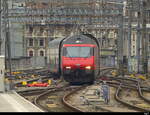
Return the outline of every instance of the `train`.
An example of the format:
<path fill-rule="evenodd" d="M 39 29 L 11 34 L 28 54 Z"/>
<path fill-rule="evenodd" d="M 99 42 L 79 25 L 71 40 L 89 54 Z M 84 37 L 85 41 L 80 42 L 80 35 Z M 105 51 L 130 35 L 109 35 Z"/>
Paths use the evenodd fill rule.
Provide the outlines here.
<path fill-rule="evenodd" d="M 98 39 L 91 35 L 92 34 L 87 34 L 81 33 L 83 34 L 74 35 L 69 37 L 63 38 L 58 38 L 49 42 L 48 46 L 49 45 L 47 53 L 48 68 L 49 72 L 53 73 L 55 76 L 62 77 L 66 81 L 72 84 L 75 83 L 93 83 L 97 75 L 98 76 L 100 72 L 100 53 L 100 47 Z"/>

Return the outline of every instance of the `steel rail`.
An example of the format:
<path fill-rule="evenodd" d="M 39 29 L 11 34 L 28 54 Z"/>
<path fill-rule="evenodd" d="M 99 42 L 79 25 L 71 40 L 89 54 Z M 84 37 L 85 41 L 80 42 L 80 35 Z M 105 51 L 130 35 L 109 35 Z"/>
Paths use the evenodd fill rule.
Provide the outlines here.
<path fill-rule="evenodd" d="M 145 97 L 144 96 L 142 92 L 142 90 L 140 86 L 140 82 L 138 82 L 138 93 L 139 95 L 145 102 L 150 103 L 150 99 L 148 99 Z"/>
<path fill-rule="evenodd" d="M 53 89 L 51 89 L 37 96 L 34 100 L 34 104 L 39 107 L 43 109 L 44 111 L 48 112 L 49 111 L 48 108 L 43 107 L 39 102 L 40 102 L 41 98 L 51 93 L 58 91 L 60 91 L 65 88 L 69 86 L 67 85 L 64 86 L 56 89 L 56 87 Z"/>
<path fill-rule="evenodd" d="M 86 112 L 76 107 L 71 105 L 71 104 L 67 102 L 69 96 L 73 95 L 74 94 L 78 91 L 86 87 L 87 86 L 83 86 L 65 95 L 62 99 L 63 104 L 69 108 L 77 112 Z"/>
<path fill-rule="evenodd" d="M 121 82 L 116 92 L 115 97 L 116 100 L 121 103 L 134 109 L 139 110 L 137 111 L 148 112 L 150 110 L 143 108 L 142 108 L 135 105 L 134 105 L 122 100 L 119 96 L 121 91 L 122 85 L 122 84 Z"/>

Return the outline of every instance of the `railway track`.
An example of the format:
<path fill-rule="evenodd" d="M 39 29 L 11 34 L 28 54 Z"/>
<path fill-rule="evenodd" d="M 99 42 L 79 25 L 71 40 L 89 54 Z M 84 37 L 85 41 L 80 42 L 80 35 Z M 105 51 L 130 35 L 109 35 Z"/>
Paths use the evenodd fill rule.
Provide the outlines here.
<path fill-rule="evenodd" d="M 145 98 L 143 95 L 142 91 L 145 92 L 150 92 L 149 88 L 143 87 L 141 88 L 140 84 L 138 83 L 141 83 L 137 80 L 129 78 L 124 78 L 120 77 L 116 78 L 116 80 L 118 82 L 112 82 L 112 81 L 106 82 L 110 84 L 110 86 L 114 87 L 115 85 L 116 92 L 114 92 L 114 96 L 116 101 L 115 106 L 117 107 L 111 106 L 106 106 L 108 105 L 104 106 L 106 105 L 95 106 L 99 108 L 97 111 L 95 108 L 95 111 L 92 110 L 90 111 L 89 105 L 84 108 L 83 108 L 78 105 L 76 105 L 77 107 L 72 106 L 76 109 L 77 108 L 83 112 L 138 112 L 138 111 L 141 112 L 141 111 L 144 112 L 150 111 L 149 109 L 146 109 L 142 107 L 138 106 L 134 104 L 127 103 L 128 100 L 123 100 L 123 99 L 119 97 L 120 93 L 120 88 L 117 87 L 121 84 L 119 83 L 122 82 L 122 86 L 121 87 L 123 88 L 132 90 L 135 92 L 136 91 L 138 96 L 143 98 L 141 99 L 142 98 L 137 98 L 137 103 L 139 100 L 139 106 L 141 103 L 141 105 L 146 103 L 148 102 L 149 104 L 149 99 Z M 69 104 L 67 103 L 70 107 L 71 106 L 70 104 L 74 102 L 72 101 L 77 99 L 72 99 Z M 67 97 L 71 96 L 69 95 L 71 94 L 67 95 Z M 78 94 L 77 93 L 76 91 L 76 94 L 77 95 L 80 95 Z M 88 109 L 88 110 L 85 109 L 89 108 Z M 78 91 L 81 92 L 83 91 Z M 114 77 L 113 81 L 114 79 L 115 79 Z M 134 84 L 136 85 L 133 85 Z M 120 104 L 117 104 L 118 103 Z"/>
<path fill-rule="evenodd" d="M 13 80 L 13 84 L 17 87 L 22 87 L 22 81 L 27 81 L 25 82 L 31 83 L 35 81 L 38 81 L 40 79 L 43 81 L 41 82 L 45 82 L 54 76 L 50 74 L 47 73 L 49 72 L 45 69 L 37 69 L 33 70 L 30 70 L 20 71 L 24 73 L 14 76 Z M 101 68 L 101 76 L 103 73 L 103 75 L 108 73 L 108 71 L 109 71 L 113 69 L 115 69 L 110 67 L 108 68 Z M 20 78 L 22 79 L 18 78 L 20 79 L 15 78 L 18 76 L 27 76 L 25 77 Z M 34 76 L 35 77 L 32 76 L 33 74 Z M 10 81 L 12 79 L 11 77 Z"/>
<path fill-rule="evenodd" d="M 140 97 L 144 100 L 150 104 L 150 99 L 148 98 L 145 97 L 150 97 L 149 95 L 145 96 L 144 95 L 145 91 L 144 93 L 143 90 L 140 86 L 140 83 L 138 83 L 139 85 L 138 84 L 139 87 L 138 88 Z"/>
<path fill-rule="evenodd" d="M 39 106 L 41 106 L 37 104 L 40 97 L 41 95 L 43 97 L 45 95 L 49 92 L 54 91 L 58 89 L 64 88 L 62 87 L 65 86 L 64 87 L 68 85 L 63 85 L 61 83 L 63 82 L 58 82 L 57 87 L 56 85 L 52 85 L 48 87 L 43 88 L 41 87 L 34 88 L 20 91 L 16 92 L 18 93 L 26 99 Z M 60 87 L 58 87 L 59 84 Z"/>
<path fill-rule="evenodd" d="M 53 110 L 49 109 L 52 107 L 47 107 L 50 106 L 55 105 L 55 106 L 58 105 L 65 105 L 61 108 L 65 108 L 65 107 L 69 108 L 69 111 L 82 112 L 81 110 L 69 104 L 67 101 L 68 94 L 71 95 L 75 93 L 76 91 L 80 90 L 81 87 L 81 90 L 84 86 L 82 88 L 82 86 L 79 88 L 74 88 L 76 89 L 70 92 L 70 89 L 71 88 L 66 88 L 69 89 L 69 90 L 65 90 L 65 93 L 63 88 L 59 88 L 57 87 L 49 89 L 47 88 L 48 89 L 44 89 L 36 90 L 36 89 L 28 91 L 30 90 L 28 90 L 20 92 L 21 94 L 25 96 L 25 98 L 29 98 L 28 97 L 24 95 L 29 95 L 30 97 L 30 94 L 32 99 L 29 101 L 32 101 L 32 103 L 34 99 L 34 102 L 37 106 L 38 106 L 46 111 L 51 111 L 53 112 L 54 111 L 54 107 Z M 60 95 L 62 96 L 58 97 L 58 100 L 61 102 L 58 102 L 62 104 L 53 104 L 55 103 L 51 101 L 51 102 L 46 99 L 48 99 L 47 95 L 53 95 L 52 97 L 55 97 L 57 93 L 61 92 Z M 65 110 L 60 111 L 60 112 L 64 111 L 65 112 L 68 110 L 63 109 Z M 60 107 L 56 107 L 56 111 L 60 109 L 57 109 Z M 43 100 L 46 100 L 44 103 L 43 105 Z M 43 99 L 43 97 L 47 97 L 47 98 Z M 104 68 L 103 71 L 107 69 L 105 68 Z M 56 100 L 54 98 L 52 99 Z M 41 99 L 42 101 L 42 102 L 40 101 Z M 48 105 L 48 106 L 44 106 L 47 105 Z M 40 92 L 40 96 L 39 94 Z M 36 96 L 33 96 L 34 95 Z M 49 104 L 50 103 L 52 104 Z"/>
<path fill-rule="evenodd" d="M 36 98 L 35 99 L 34 101 L 35 105 L 36 105 L 45 110 L 45 111 L 52 112 L 82 112 L 78 110 L 73 108 L 74 107 L 68 106 L 66 106 L 66 102 L 64 100 L 62 101 L 63 98 L 67 93 L 74 92 L 74 90 L 80 88 L 78 87 L 65 86 L 60 88 L 49 90 L 40 95 Z"/>
<path fill-rule="evenodd" d="M 115 95 L 116 91 L 115 93 L 116 88 L 111 87 L 111 92 L 112 90 L 111 95 L 112 95 L 110 104 L 108 105 L 104 103 L 104 101 L 100 100 L 102 99 L 91 92 L 91 91 L 95 90 L 94 86 L 90 87 L 89 85 L 86 89 L 86 90 L 82 88 L 81 89 L 76 91 L 75 93 L 71 93 L 71 96 L 69 93 L 67 96 L 68 100 L 67 98 L 68 103 L 66 103 L 70 106 L 72 105 L 75 109 L 77 108 L 83 112 L 138 112 L 135 110 L 131 109 L 128 107 L 121 104 L 117 101 L 114 99 L 113 95 Z M 84 100 L 80 100 L 80 97 L 83 97 L 84 96 L 88 103 L 87 104 L 83 104 L 84 102 Z M 80 92 L 84 92 L 83 94 Z M 97 87 L 98 89 L 98 86 Z M 92 93 L 89 93 L 90 92 Z"/>
<path fill-rule="evenodd" d="M 85 87 L 75 88 L 71 92 L 69 86 L 68 88 L 66 88 L 70 90 L 66 90 L 62 88 L 50 88 L 36 89 L 28 91 L 28 89 L 26 92 L 22 92 L 23 95 L 26 95 L 28 92 L 28 95 L 37 95 L 32 97 L 35 97 L 31 99 L 36 105 L 41 107 L 42 108 L 46 111 L 49 111 L 54 112 L 54 111 L 58 112 L 58 110 L 62 110 L 60 112 L 64 111 L 65 112 L 69 111 L 76 112 L 85 112 L 85 110 L 83 110 L 80 108 L 73 105 L 68 102 L 70 96 L 73 95 Z M 109 80 L 111 80 L 106 82 L 116 87 L 122 82 L 122 86 L 120 87 L 127 88 L 128 88 L 139 91 L 139 93 L 138 93 L 141 97 L 147 101 L 148 99 L 144 97 L 142 91 L 146 91 L 149 92 L 149 90 L 145 88 L 147 87 L 142 88 L 138 85 L 133 85 L 133 82 L 137 82 L 138 84 L 137 80 L 128 78 L 116 77 L 110 77 L 109 75 Z M 135 107 L 130 107 L 135 105 L 124 104 L 123 101 L 124 100 L 121 100 L 119 96 L 120 94 L 120 89 L 118 88 L 115 95 L 115 99 L 119 102 L 122 103 L 128 107 L 134 108 L 133 110 L 131 108 L 131 111 L 134 111 L 135 113 Z M 111 112 L 115 112 L 110 110 L 114 108 L 108 107 L 104 107 L 99 108 L 102 112 L 106 111 Z M 104 69 L 103 70 L 103 74 L 100 75 L 106 76 L 113 68 L 109 69 L 110 70 Z M 54 101 L 50 101 L 52 100 L 56 100 L 57 94 L 61 94 L 63 95 L 59 96 L 57 102 L 61 103 L 59 104 L 55 104 Z M 147 111 L 147 109 L 143 109 L 143 108 L 141 109 L 136 109 L 136 110 L 141 111 Z M 61 104 L 62 107 L 55 107 Z M 57 109 L 60 108 L 66 108 L 67 106 L 67 109 Z M 118 81 L 116 82 L 112 82 L 112 80 Z M 39 94 L 40 92 L 40 96 Z M 141 108 L 140 106 L 139 108 Z M 48 95 L 50 96 L 47 96 Z M 46 98 L 43 98 L 44 97 Z"/>
<path fill-rule="evenodd" d="M 35 89 L 31 90 L 22 91 L 22 95 L 29 95 L 29 98 L 31 95 L 31 101 L 41 108 L 45 110 L 45 111 L 58 112 L 90 112 L 84 109 L 72 104 L 72 103 L 69 102 L 70 98 L 71 97 L 78 92 L 79 92 L 86 87 L 84 86 L 83 86 L 76 88 L 69 88 L 71 86 L 66 87 L 48 88 Z M 122 99 L 122 97 L 120 97 L 121 92 L 121 88 L 126 91 L 126 89 L 135 90 L 133 91 L 138 91 L 137 93 L 142 100 L 140 100 L 140 102 L 145 103 L 145 101 L 149 102 L 149 99 L 145 98 L 144 94 L 146 93 L 144 92 L 150 92 L 150 88 L 146 87 L 142 87 L 140 86 L 140 82 L 137 82 L 139 81 L 134 79 L 123 77 L 113 77 L 109 75 L 108 75 L 112 69 L 115 69 L 113 68 L 109 68 L 109 70 L 105 68 L 102 70 L 101 71 L 101 76 L 109 76 L 107 80 L 107 83 L 111 86 L 115 88 L 116 88 L 116 92 L 114 92 L 115 98 L 117 102 L 114 103 L 119 103 L 117 107 L 118 108 L 120 107 L 120 113 L 122 109 L 121 108 L 123 108 L 129 111 L 129 112 L 144 111 L 149 111 L 149 109 L 147 109 L 137 106 L 136 108 L 134 104 L 132 103 L 127 103 L 127 101 Z M 99 109 L 93 109 L 92 112 L 115 112 L 114 109 L 114 107 L 106 106 L 105 107 L 95 106 L 96 108 L 98 107 Z M 120 87 L 120 83 L 122 83 L 121 85 Z M 100 81 L 97 82 L 101 82 L 101 79 Z M 99 78 L 96 79 L 99 80 Z M 88 105 L 87 108 L 89 107 Z M 33 96 L 34 95 L 36 96 Z M 121 104 L 123 105 L 120 105 Z"/>
<path fill-rule="evenodd" d="M 18 80 L 22 79 L 21 80 L 23 79 L 26 80 L 31 79 L 29 78 L 34 76 L 31 75 L 36 75 L 34 77 L 38 77 L 38 75 L 43 76 L 44 76 L 48 75 L 48 71 L 45 69 L 34 69 L 30 70 L 21 70 L 16 72 L 12 72 L 11 77 L 9 73 L 6 73 L 5 77 L 6 75 L 6 78 L 14 80 L 12 79 L 20 81 Z"/>
<path fill-rule="evenodd" d="M 150 105 L 147 104 L 150 104 L 150 100 L 146 98 L 142 95 L 142 90 L 143 92 L 146 91 L 150 93 L 150 91 L 148 90 L 144 90 L 146 89 L 141 88 L 140 83 L 138 80 L 126 78 L 122 78 L 122 79 L 122 81 L 120 77 L 119 79 L 121 80 L 120 82 L 120 86 L 118 83 L 119 86 L 117 90 L 115 95 L 115 99 L 119 102 L 129 107 L 138 110 L 136 111 L 140 111 L 145 112 L 150 111 Z M 123 96 L 126 95 L 127 92 L 128 94 L 130 90 L 134 90 L 129 93 L 134 94 L 135 93 L 134 97 L 131 97 L 129 98 Z M 126 92 L 126 93 L 121 94 L 123 93 L 121 92 Z M 127 98 L 128 99 L 123 99 L 123 98 Z M 141 106 L 145 106 L 146 107 L 141 107 Z M 130 99 L 132 98 L 133 100 Z M 144 108 L 147 107 L 149 108 Z M 131 82 L 128 82 L 129 81 Z"/>
<path fill-rule="evenodd" d="M 122 93 L 128 90 L 122 88 L 122 91 L 121 89 L 121 85 L 117 90 L 115 97 L 116 100 L 121 103 L 129 107 L 138 111 L 146 112 L 150 110 L 139 106 L 145 102 L 141 99 L 137 97 L 136 98 L 135 95 L 136 95 L 138 94 L 135 94 L 132 91 L 132 94 L 134 94 L 134 95 L 134 97 L 130 97 L 130 99 L 126 97 L 122 96 L 119 95 L 123 94 L 121 95 L 125 94 L 124 95 L 127 93 Z"/>
<path fill-rule="evenodd" d="M 16 90 L 27 89 L 25 88 L 27 87 L 22 85 L 23 82 L 27 82 L 28 84 L 39 81 L 39 80 L 43 83 L 47 82 L 45 83 L 47 83 L 49 79 L 50 80 L 52 77 L 53 76 L 47 73 L 49 72 L 45 69 L 37 69 L 33 70 L 26 70 L 22 71 L 24 70 L 18 71 L 21 73 L 17 74 L 16 74 L 10 77 L 8 76 L 5 78 L 8 79 L 8 83 L 12 85 L 10 86 L 13 86 Z"/>
<path fill-rule="evenodd" d="M 65 105 L 73 110 L 75 110 L 77 112 L 87 112 L 87 111 L 79 107 L 72 104 L 72 101 L 69 102 L 70 99 L 69 98 L 73 95 L 78 93 L 76 92 L 80 92 L 81 90 L 86 88 L 88 86 L 83 86 L 65 95 L 62 100 L 63 100 L 63 102 Z M 101 75 L 105 75 L 109 73 L 112 69 L 115 69 L 113 68 L 107 68 L 109 69 L 103 68 L 105 69 L 101 69 Z M 101 107 L 102 111 L 106 111 L 106 110 L 102 108 Z M 96 79 L 98 79 L 97 77 Z"/>
<path fill-rule="evenodd" d="M 28 83 L 37 82 L 35 81 L 41 80 L 41 82 L 46 82 L 51 78 L 48 76 L 40 76 L 38 77 L 33 79 L 31 78 L 28 80 L 23 80 L 14 82 L 14 85 L 17 87 L 24 87 L 22 84 L 23 81 L 26 81 Z"/>
<path fill-rule="evenodd" d="M 72 104 L 68 102 L 70 96 L 76 93 L 78 92 L 76 91 L 79 91 L 87 86 L 84 86 L 80 87 L 73 91 L 65 95 L 62 100 L 63 104 L 65 105 L 72 110 L 78 112 L 86 112 L 82 110 L 83 109 L 77 108 L 78 107 L 72 105 Z"/>

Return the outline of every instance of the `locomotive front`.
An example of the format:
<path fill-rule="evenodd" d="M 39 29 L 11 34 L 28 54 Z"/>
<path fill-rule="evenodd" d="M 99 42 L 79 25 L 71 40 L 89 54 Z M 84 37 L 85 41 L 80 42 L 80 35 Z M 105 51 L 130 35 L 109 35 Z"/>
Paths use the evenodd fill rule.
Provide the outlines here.
<path fill-rule="evenodd" d="M 69 39 L 65 41 L 62 47 L 62 70 L 64 79 L 68 82 L 73 83 L 93 83 L 95 76 L 96 65 L 97 65 L 95 61 L 97 57 L 96 58 L 95 52 L 96 54 L 96 47 L 97 47 L 95 43 L 93 44 L 92 40 L 90 38 L 83 36 L 78 36 Z"/>

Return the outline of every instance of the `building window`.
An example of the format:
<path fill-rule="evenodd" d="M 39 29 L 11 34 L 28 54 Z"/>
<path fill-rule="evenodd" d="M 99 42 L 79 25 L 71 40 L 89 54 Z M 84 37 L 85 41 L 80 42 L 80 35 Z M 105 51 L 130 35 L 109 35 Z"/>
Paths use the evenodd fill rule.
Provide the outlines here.
<path fill-rule="evenodd" d="M 40 33 L 43 33 L 44 32 L 44 28 L 42 26 L 40 29 Z"/>
<path fill-rule="evenodd" d="M 29 32 L 32 33 L 33 31 L 33 27 L 30 26 L 29 28 Z"/>
<path fill-rule="evenodd" d="M 39 46 L 44 46 L 44 39 L 40 39 L 39 42 Z"/>
<path fill-rule="evenodd" d="M 29 52 L 29 56 L 32 57 L 34 56 L 34 53 L 31 49 Z"/>
<path fill-rule="evenodd" d="M 44 57 L 42 56 L 44 56 L 44 51 L 40 51 L 40 56 Z"/>
<path fill-rule="evenodd" d="M 135 55 L 135 51 L 133 51 L 133 55 Z"/>
<path fill-rule="evenodd" d="M 31 37 L 29 40 L 29 46 L 33 47 L 32 46 L 34 45 L 33 40 Z"/>
<path fill-rule="evenodd" d="M 133 41 L 135 41 L 135 34 L 133 34 Z"/>

